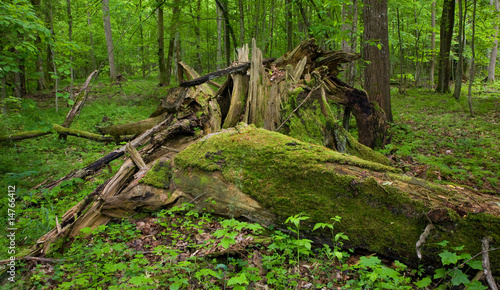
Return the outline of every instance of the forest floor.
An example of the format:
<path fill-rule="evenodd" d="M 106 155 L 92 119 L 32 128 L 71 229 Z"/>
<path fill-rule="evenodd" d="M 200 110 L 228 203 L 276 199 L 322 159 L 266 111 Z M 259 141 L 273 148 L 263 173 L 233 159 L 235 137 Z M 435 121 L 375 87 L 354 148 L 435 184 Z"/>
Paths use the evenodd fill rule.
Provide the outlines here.
<path fill-rule="evenodd" d="M 301 216 L 290 217 L 291 236 L 253 224 L 215 217 L 207 213 L 199 213 L 187 207 L 164 210 L 152 216 L 137 216 L 126 221 L 115 221 L 76 241 L 63 254 L 53 253 L 48 256 L 52 261 L 43 263 L 32 261 L 17 262 L 18 275 L 16 284 L 8 283 L 6 270 L 0 272 L 5 289 L 48 289 L 131 288 L 210 289 L 283 288 L 316 289 L 379 287 L 386 289 L 420 289 L 432 282 L 431 287 L 447 285 L 468 285 L 470 289 L 488 289 L 479 282 L 469 282 L 478 271 L 473 259 L 466 268 L 447 271 L 467 259 L 467 249 L 450 249 L 443 243 L 443 260 L 456 252 L 458 259 L 440 269 L 417 268 L 410 269 L 400 263 L 342 248 L 342 241 L 348 237 L 334 231 L 334 224 L 343 221 L 335 217 L 330 225 L 318 225 L 332 228 L 332 246 L 316 245 L 293 234 L 300 226 Z M 406 95 L 399 95 L 393 89 L 392 102 L 395 123 L 392 128 L 392 143 L 381 150 L 408 174 L 440 183 L 450 183 L 491 194 L 500 194 L 500 97 L 500 85 L 477 86 L 473 95 L 474 118 L 470 116 L 465 90 L 461 101 L 423 89 L 410 89 Z M 74 170 L 84 167 L 121 145 L 99 143 L 85 139 L 69 137 L 67 141 L 58 140 L 54 134 L 35 139 L 0 144 L 0 170 L 2 187 L 7 189 L 7 184 L 15 184 L 17 189 L 16 212 L 16 256 L 23 256 L 37 239 L 55 226 L 55 220 L 115 173 L 123 162 L 123 158 L 112 162 L 111 166 L 89 179 L 65 182 L 51 191 L 32 189 L 39 185 L 59 178 Z M 163 94 L 163 88 L 158 88 L 152 80 L 130 80 L 121 86 L 95 85 L 85 106 L 71 128 L 96 132 L 95 126 L 126 123 L 146 118 L 154 111 Z M 7 99 L 8 114 L 0 116 L 0 132 L 12 132 L 48 128 L 51 123 L 61 124 L 70 108 L 62 105 L 56 114 L 53 98 L 46 94 L 37 94 L 21 100 Z M 0 206 L 0 223 L 8 224 L 7 206 Z M 9 245 L 7 235 L 1 235 L 0 245 Z M 0 259 L 9 259 L 7 250 L 0 252 Z M 2 204 L 8 204 L 8 195 L 0 197 Z M 58 102 L 66 102 L 63 96 Z"/>

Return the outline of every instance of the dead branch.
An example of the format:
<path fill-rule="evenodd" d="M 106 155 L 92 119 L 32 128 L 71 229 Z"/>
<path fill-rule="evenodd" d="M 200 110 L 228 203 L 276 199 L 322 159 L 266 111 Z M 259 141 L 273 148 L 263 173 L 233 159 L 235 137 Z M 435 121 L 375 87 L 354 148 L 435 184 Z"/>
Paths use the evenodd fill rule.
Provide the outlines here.
<path fill-rule="evenodd" d="M 192 80 L 180 83 L 180 87 L 190 87 L 199 85 L 209 81 L 216 78 L 226 75 L 234 73 L 242 73 L 247 71 L 250 67 L 250 62 L 249 62 L 233 67 L 231 67 L 213 72 Z M 273 62 L 276 58 L 267 58 L 262 61 L 263 66 Z"/>

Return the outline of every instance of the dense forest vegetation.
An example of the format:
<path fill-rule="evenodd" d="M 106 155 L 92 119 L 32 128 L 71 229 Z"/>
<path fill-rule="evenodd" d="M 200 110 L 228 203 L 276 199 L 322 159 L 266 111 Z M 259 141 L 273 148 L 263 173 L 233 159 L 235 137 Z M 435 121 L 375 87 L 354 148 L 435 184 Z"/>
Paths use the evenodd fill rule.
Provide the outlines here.
<path fill-rule="evenodd" d="M 189 1 L 84 1 L 2 1 L 2 51 L 1 58 L 2 98 L 12 94 L 18 96 L 55 86 L 55 80 L 83 79 L 98 68 L 115 80 L 117 75 L 132 76 L 160 75 L 159 82 L 168 85 L 174 82 L 177 61 L 183 60 L 202 74 L 227 66 L 235 59 L 235 49 L 255 38 L 265 57 L 277 57 L 290 50 L 303 40 L 313 37 L 326 49 L 362 52 L 365 45 L 382 47 L 381 39 L 364 39 L 363 7 L 372 3 L 361 1 L 306 1 L 302 0 L 208 1 L 203 0 Z M 435 87 L 438 71 L 437 56 L 448 51 L 451 61 L 446 67 L 453 81 L 459 73 L 468 80 L 473 52 L 477 76 L 494 80 L 497 41 L 498 1 L 458 1 L 455 8 L 455 1 L 423 1 L 388 1 L 386 8 L 388 20 L 388 41 L 390 56 L 390 76 L 395 81 L 401 79 L 404 85 Z M 349 82 L 363 83 L 361 68 L 365 65 L 361 61 L 358 66 L 348 70 Z M 472 48 L 473 17 L 475 21 L 474 51 Z M 446 46 L 441 39 L 449 39 L 450 43 Z M 460 60 L 463 70 L 457 70 Z"/>
<path fill-rule="evenodd" d="M 110 0 L 30 0 L 1 1 L 0 6 L 0 90 L 0 184 L 5 193 L 1 198 L 0 222 L 8 230 L 0 236 L 0 275 L 4 289 L 466 289 L 494 289 L 499 280 L 500 154 L 500 132 L 498 128 L 500 86 L 495 82 L 500 16 L 500 0 L 350 0 Z M 249 107 L 240 109 L 229 126 L 223 121 L 212 128 L 223 133 L 185 148 L 211 131 L 205 125 L 220 117 L 208 100 L 231 96 L 244 81 L 251 83 L 250 63 L 260 63 L 269 83 L 292 83 L 277 103 L 279 125 L 263 130 L 236 122 L 248 120 Z M 90 207 L 106 199 L 103 193 L 119 196 L 121 189 L 148 182 L 177 202 L 134 212 L 130 215 L 110 214 L 103 223 L 77 222 L 95 209 Z M 230 202 L 227 208 L 207 191 L 224 191 L 226 187 L 239 193 L 262 195 L 267 207 L 281 212 L 274 225 L 244 216 L 234 220 Z M 360 93 L 383 112 L 375 122 L 383 141 L 363 141 L 367 130 L 349 102 L 330 99 L 318 107 L 317 99 L 325 98 L 326 78 L 348 93 Z M 367 147 L 353 159 L 337 144 L 327 146 L 326 136 L 301 138 L 291 127 L 330 127 L 329 118 L 335 121 L 331 132 L 343 132 Z M 153 116 L 172 124 L 131 145 L 142 131 L 120 137 L 104 131 L 116 125 L 152 120 Z M 319 201 L 330 194 L 333 177 L 326 177 L 322 161 L 346 175 L 360 169 L 359 178 L 344 184 L 347 206 L 336 200 Z M 180 88 L 197 74 L 204 75 L 243 63 L 247 64 L 245 70 L 190 88 Z M 207 192 L 183 196 L 188 183 L 178 172 L 198 175 Z M 309 72 L 295 74 L 300 61 L 287 59 L 287 53 L 303 50 L 310 57 L 312 46 L 317 58 L 301 64 Z M 277 191 L 303 193 L 296 211 L 285 199 L 266 200 Z M 197 100 L 186 106 L 160 111 L 175 94 Z M 134 162 L 141 172 L 165 172 L 168 181 L 149 175 L 130 178 Z M 380 223 L 379 213 L 375 195 L 380 193 L 390 212 Z M 186 136 L 173 138 L 169 130 L 183 127 L 182 117 L 190 127 Z M 245 44 L 252 44 L 252 60 L 237 61 Z M 91 172 L 77 175 L 115 152 L 121 152 Z M 366 194 L 370 210 L 357 211 L 367 205 L 351 206 Z M 320 112 L 321 117 L 294 116 L 301 106 L 304 112 Z M 329 59 L 339 51 L 345 59 L 330 67 Z M 229 146 L 237 132 L 243 136 L 235 148 Z M 52 240 L 53 235 L 72 230 L 71 236 Z M 331 204 L 337 208 L 324 214 L 317 209 Z M 127 146 L 137 146 L 139 161 L 129 159 L 135 151 Z M 422 199 L 424 206 L 405 199 L 408 191 L 414 200 Z M 254 60 L 255 46 L 262 50 L 262 59 Z M 116 193 L 107 188 L 122 177 Z M 374 245 L 379 237 L 394 246 Z M 154 160 L 166 150 L 171 158 Z M 291 63 L 295 71 L 277 65 Z M 371 181 L 379 180 L 371 196 Z M 254 138 L 260 141 L 252 145 L 244 143 Z M 252 164 L 246 168 L 236 158 Z M 393 202 L 404 206 L 392 208 Z M 185 140 L 186 146 L 175 143 Z"/>

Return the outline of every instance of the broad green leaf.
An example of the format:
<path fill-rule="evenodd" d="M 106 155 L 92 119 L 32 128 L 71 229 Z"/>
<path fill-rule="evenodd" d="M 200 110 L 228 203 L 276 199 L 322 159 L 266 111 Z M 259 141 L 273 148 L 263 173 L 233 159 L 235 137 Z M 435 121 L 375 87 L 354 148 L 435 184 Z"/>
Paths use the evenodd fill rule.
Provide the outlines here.
<path fill-rule="evenodd" d="M 455 269 L 455 270 L 450 273 L 450 274 L 452 277 L 451 281 L 454 286 L 459 285 L 467 283 L 471 282 L 470 281 L 465 273 L 464 273 L 459 269 Z"/>
<path fill-rule="evenodd" d="M 379 265 L 380 265 L 381 261 L 378 257 L 374 256 L 368 257 L 364 256 L 360 258 L 360 260 L 359 265 L 365 267 L 373 267 Z"/>
<path fill-rule="evenodd" d="M 443 251 L 443 252 L 438 255 L 441 257 L 442 264 L 445 265 L 452 264 L 456 264 L 459 259 L 459 257 L 454 253 L 452 253 L 446 250 Z"/>
<path fill-rule="evenodd" d="M 428 277 L 426 277 L 421 280 L 415 283 L 415 287 L 416 285 L 419 289 L 421 288 L 425 288 L 429 286 L 432 282 L 432 279 Z"/>
<path fill-rule="evenodd" d="M 483 270 L 482 262 L 478 260 L 474 260 L 467 262 L 467 265 L 473 269 L 478 270 Z"/>
<path fill-rule="evenodd" d="M 475 280 L 469 283 L 465 283 L 464 285 L 467 289 L 468 290 L 486 290 L 490 288 L 481 284 L 483 283 Z"/>

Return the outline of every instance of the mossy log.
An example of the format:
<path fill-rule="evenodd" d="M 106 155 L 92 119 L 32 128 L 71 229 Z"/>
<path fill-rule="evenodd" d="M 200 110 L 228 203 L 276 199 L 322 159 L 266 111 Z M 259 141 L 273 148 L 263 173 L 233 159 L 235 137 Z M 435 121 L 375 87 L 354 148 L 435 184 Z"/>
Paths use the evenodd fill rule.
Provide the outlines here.
<path fill-rule="evenodd" d="M 341 216 L 343 221 L 336 226 L 336 230 L 345 233 L 349 238 L 348 247 L 366 249 L 414 265 L 421 262 L 436 264 L 439 250 L 433 243 L 448 240 L 452 246 L 466 245 L 470 253 L 481 252 L 481 238 L 490 237 L 494 244 L 500 242 L 500 198 L 482 194 L 454 186 L 441 186 L 419 179 L 405 176 L 398 169 L 331 150 L 278 133 L 243 124 L 231 129 L 208 135 L 193 143 L 177 154 L 167 150 L 152 160 L 145 160 L 150 168 L 148 172 L 137 177 L 138 168 L 130 161 L 126 161 L 118 173 L 106 186 L 99 199 L 95 199 L 91 210 L 77 220 L 65 223 L 63 235 L 69 238 L 76 236 L 82 227 L 95 227 L 107 222 L 113 217 L 129 217 L 140 211 L 154 211 L 161 207 L 179 205 L 184 202 L 193 202 L 197 208 L 211 210 L 220 215 L 246 219 L 284 229 L 283 223 L 288 216 L 303 213 L 311 218 L 305 232 L 321 241 L 327 240 L 330 233 L 311 232 L 309 226 L 317 222 L 328 222 L 330 217 Z M 433 224 L 434 228 L 421 248 L 423 262 L 417 258 L 416 245 L 428 224 Z M 496 273 L 500 273 L 500 252 L 491 252 L 492 268 Z M 41 241 L 44 250 L 49 250 L 49 246 Z M 151 148 L 140 150 L 143 154 Z M 216 200 L 214 204 L 207 200 Z"/>
<path fill-rule="evenodd" d="M 60 135 L 67 136 L 72 136 L 79 137 L 95 141 L 102 142 L 125 141 L 130 141 L 134 136 L 122 136 L 115 138 L 108 136 L 104 136 L 97 134 L 81 130 L 68 128 L 56 124 L 52 124 L 52 130 Z M 51 131 L 46 131 L 38 130 L 36 131 L 32 131 L 16 133 L 8 135 L 0 135 L 0 142 L 17 141 L 38 137 L 54 133 Z"/>

